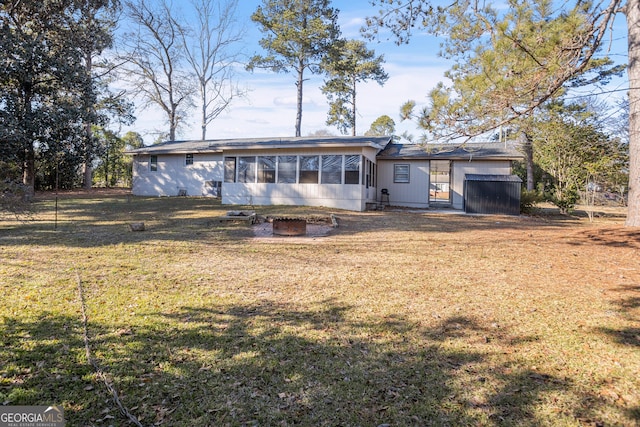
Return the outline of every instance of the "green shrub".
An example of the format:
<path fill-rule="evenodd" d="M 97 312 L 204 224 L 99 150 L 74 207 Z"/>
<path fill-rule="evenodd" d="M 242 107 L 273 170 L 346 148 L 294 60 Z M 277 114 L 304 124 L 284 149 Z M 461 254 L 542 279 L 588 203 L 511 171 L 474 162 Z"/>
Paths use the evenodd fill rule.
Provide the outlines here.
<path fill-rule="evenodd" d="M 544 197 L 536 190 L 529 190 L 523 189 L 521 192 L 520 205 L 520 209 L 521 213 L 527 214 L 532 213 L 535 209 L 537 204 L 544 200 Z"/>

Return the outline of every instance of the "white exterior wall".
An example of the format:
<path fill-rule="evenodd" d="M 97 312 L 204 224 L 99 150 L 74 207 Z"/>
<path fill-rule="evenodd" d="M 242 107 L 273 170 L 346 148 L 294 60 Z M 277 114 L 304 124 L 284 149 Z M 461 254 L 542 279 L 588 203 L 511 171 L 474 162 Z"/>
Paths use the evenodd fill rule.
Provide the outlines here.
<path fill-rule="evenodd" d="M 429 160 L 407 160 L 399 159 L 397 160 L 378 160 L 378 189 L 388 189 L 389 193 L 389 203 L 393 206 L 399 206 L 421 208 L 425 208 L 429 206 Z M 394 165 L 409 165 L 409 183 L 394 183 Z M 380 201 L 380 193 L 378 197 Z"/>
<path fill-rule="evenodd" d="M 389 201 L 392 206 L 398 206 L 420 208 L 429 208 L 429 179 L 430 165 L 429 160 L 378 160 L 378 189 L 389 189 Z M 463 195 L 465 174 L 490 174 L 507 175 L 511 174 L 511 162 L 507 160 L 501 161 L 452 161 L 451 172 L 452 209 L 464 209 Z M 409 183 L 394 183 L 394 167 L 396 165 L 409 165 Z"/>
<path fill-rule="evenodd" d="M 375 175 L 369 188 L 362 182 L 358 184 L 285 184 L 247 183 L 222 183 L 222 200 L 223 204 L 294 205 L 321 206 L 358 211 L 365 211 L 367 203 L 381 201 L 380 190 L 386 188 L 389 192 L 390 205 L 420 208 L 429 207 L 429 160 L 377 160 Z M 224 181 L 223 155 L 219 154 L 194 154 L 193 165 L 186 165 L 186 154 L 158 154 L 157 171 L 150 172 L 150 155 L 139 155 L 134 157 L 132 194 L 144 196 L 177 196 L 183 188 L 188 196 L 207 196 L 210 189 L 205 186 L 206 181 Z M 492 174 L 511 175 L 511 162 L 507 160 L 499 161 L 467 161 L 452 161 L 451 174 L 452 208 L 464 209 L 463 191 L 465 174 Z M 275 155 L 330 155 L 361 154 L 364 158 L 376 163 L 376 149 L 366 148 L 360 153 L 340 149 L 330 150 L 307 150 L 303 153 L 289 149 L 285 150 L 252 152 L 243 151 L 224 153 L 228 157 Z M 409 183 L 394 183 L 394 164 L 409 165 Z M 361 161 L 360 181 L 367 162 Z"/>
<path fill-rule="evenodd" d="M 205 187 L 205 181 L 223 181 L 223 173 L 222 155 L 210 154 L 201 154 L 193 153 L 194 160 L 192 165 L 186 165 L 186 154 L 157 154 L 157 171 L 150 171 L 150 155 L 139 155 L 134 157 L 133 168 L 133 177 L 132 194 L 143 196 L 177 196 L 181 189 L 185 189 L 188 196 L 203 196 L 210 195 Z"/>
<path fill-rule="evenodd" d="M 357 184 L 344 185 L 340 184 L 289 184 L 241 183 L 224 183 L 222 189 L 222 204 L 287 205 L 320 206 L 357 211 L 365 210 L 366 191 L 365 186 Z M 370 188 L 372 194 L 376 191 Z"/>

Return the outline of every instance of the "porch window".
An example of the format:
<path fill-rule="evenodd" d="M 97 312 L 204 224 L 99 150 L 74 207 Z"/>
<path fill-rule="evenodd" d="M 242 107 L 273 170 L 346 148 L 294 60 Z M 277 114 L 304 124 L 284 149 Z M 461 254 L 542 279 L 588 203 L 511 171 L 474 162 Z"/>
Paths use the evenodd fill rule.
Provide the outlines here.
<path fill-rule="evenodd" d="M 276 173 L 276 156 L 258 156 L 258 183 L 275 183 Z"/>
<path fill-rule="evenodd" d="M 191 153 L 187 154 L 186 153 L 185 159 L 185 163 L 188 167 L 188 165 L 193 165 L 194 161 L 194 155 Z"/>
<path fill-rule="evenodd" d="M 359 184 L 361 155 L 346 155 L 345 158 L 345 184 Z"/>
<path fill-rule="evenodd" d="M 224 160 L 224 182 L 231 183 L 236 182 L 236 157 L 226 157 Z"/>
<path fill-rule="evenodd" d="M 278 183 L 296 183 L 297 160 L 297 156 L 278 156 L 278 177 L 277 179 Z"/>
<path fill-rule="evenodd" d="M 256 158 L 252 156 L 250 157 L 238 157 L 238 182 L 243 183 L 256 183 Z"/>
<path fill-rule="evenodd" d="M 300 156 L 300 168 L 299 183 L 305 183 L 316 184 L 318 183 L 319 167 L 319 156 Z"/>
<path fill-rule="evenodd" d="M 410 169 L 408 164 L 394 164 L 394 183 L 410 183 Z"/>
<path fill-rule="evenodd" d="M 377 170 L 376 169 L 376 165 L 374 162 L 368 161 L 369 168 L 368 166 L 368 168 L 369 172 L 367 178 L 367 186 L 370 187 L 376 187 L 377 185 L 376 174 Z"/>
<path fill-rule="evenodd" d="M 342 156 L 338 155 L 322 155 L 322 165 L 321 184 L 341 184 L 342 180 Z"/>
<path fill-rule="evenodd" d="M 150 165 L 149 170 L 152 172 L 156 172 L 157 170 L 157 155 L 151 155 L 150 158 Z"/>

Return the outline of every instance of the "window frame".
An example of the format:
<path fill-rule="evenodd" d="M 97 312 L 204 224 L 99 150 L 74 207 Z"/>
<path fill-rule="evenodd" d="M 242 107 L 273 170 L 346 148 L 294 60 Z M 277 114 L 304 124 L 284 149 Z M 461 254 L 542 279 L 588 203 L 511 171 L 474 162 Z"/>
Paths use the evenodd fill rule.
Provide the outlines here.
<path fill-rule="evenodd" d="M 298 177 L 298 155 L 278 155 L 277 158 L 277 175 L 276 182 L 279 184 L 296 184 Z M 293 169 L 285 169 L 283 174 L 283 170 L 280 165 L 293 165 Z M 293 162 L 289 161 L 282 161 L 285 160 L 294 160 Z"/>
<path fill-rule="evenodd" d="M 342 155 L 321 155 L 320 176 L 320 184 L 342 184 L 343 164 L 344 159 Z"/>
<path fill-rule="evenodd" d="M 156 155 L 150 155 L 149 164 L 149 171 L 152 172 L 157 172 L 158 168 L 158 156 Z"/>
<path fill-rule="evenodd" d="M 361 185 L 361 175 L 360 171 L 362 168 L 362 155 L 344 155 L 344 185 Z M 349 168 L 350 165 L 354 165 L 354 163 L 350 163 L 349 159 L 353 159 L 357 157 L 356 169 Z"/>
<path fill-rule="evenodd" d="M 299 156 L 299 161 L 298 182 L 301 184 L 318 184 L 320 175 L 320 159 L 319 155 L 312 155 L 308 156 L 303 155 Z M 314 169 L 303 169 L 306 165 L 304 160 L 310 160 L 315 158 L 316 168 Z M 311 178 L 315 175 L 315 180 Z"/>
<path fill-rule="evenodd" d="M 185 155 L 185 166 L 189 166 L 194 164 L 194 154 L 192 153 L 188 153 L 186 154 Z"/>
<path fill-rule="evenodd" d="M 237 170 L 237 157 L 233 156 L 225 157 L 223 163 L 224 174 L 223 178 L 225 183 L 235 183 L 237 178 L 236 174 Z"/>
<path fill-rule="evenodd" d="M 256 156 L 237 156 L 237 183 L 255 183 L 257 179 L 257 161 Z"/>
<path fill-rule="evenodd" d="M 273 155 L 267 156 L 258 156 L 256 164 L 257 168 L 257 183 L 276 183 L 277 156 Z M 268 168 L 265 166 L 269 166 L 267 159 L 271 159 L 272 168 Z"/>
<path fill-rule="evenodd" d="M 395 183 L 406 184 L 410 183 L 410 164 L 402 163 L 404 164 L 394 164 L 394 174 L 393 178 L 394 178 L 393 182 Z M 400 171 L 401 168 L 404 169 L 406 168 L 406 172 Z"/>

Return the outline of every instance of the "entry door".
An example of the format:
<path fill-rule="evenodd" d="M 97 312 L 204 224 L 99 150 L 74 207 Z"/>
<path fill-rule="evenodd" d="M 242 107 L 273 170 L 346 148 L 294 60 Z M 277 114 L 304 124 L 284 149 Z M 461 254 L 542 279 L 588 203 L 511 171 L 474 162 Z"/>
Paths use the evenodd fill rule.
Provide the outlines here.
<path fill-rule="evenodd" d="M 451 204 L 451 193 L 450 189 L 451 185 L 450 160 L 430 160 L 430 167 L 429 198 L 429 204 L 436 204 L 447 205 Z"/>

